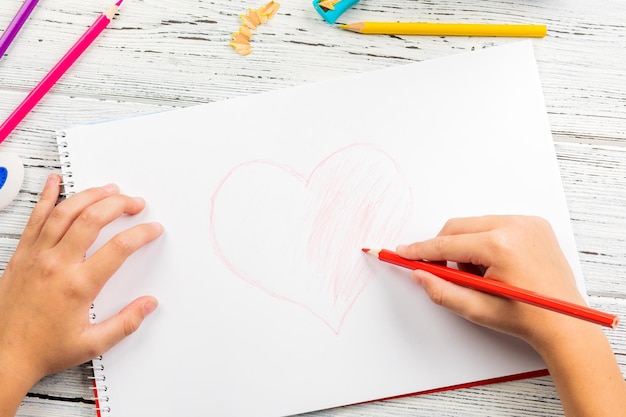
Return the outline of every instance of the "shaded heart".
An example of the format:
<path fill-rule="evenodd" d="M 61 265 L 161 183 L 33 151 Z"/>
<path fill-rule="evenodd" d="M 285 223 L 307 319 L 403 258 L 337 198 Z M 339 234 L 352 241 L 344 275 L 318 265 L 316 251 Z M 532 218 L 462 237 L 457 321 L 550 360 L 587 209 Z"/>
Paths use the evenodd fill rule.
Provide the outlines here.
<path fill-rule="evenodd" d="M 233 168 L 225 177 L 212 197 L 211 218 L 211 232 L 216 252 L 227 266 L 239 277 L 275 297 L 292 302 L 310 311 L 327 324 L 334 332 L 338 333 L 348 312 L 371 278 L 373 271 L 367 266 L 360 249 L 365 245 L 387 246 L 396 244 L 395 240 L 410 217 L 412 199 L 410 189 L 395 161 L 386 153 L 370 145 L 352 145 L 335 152 L 320 162 L 308 177 L 291 168 L 267 161 L 252 161 Z"/>

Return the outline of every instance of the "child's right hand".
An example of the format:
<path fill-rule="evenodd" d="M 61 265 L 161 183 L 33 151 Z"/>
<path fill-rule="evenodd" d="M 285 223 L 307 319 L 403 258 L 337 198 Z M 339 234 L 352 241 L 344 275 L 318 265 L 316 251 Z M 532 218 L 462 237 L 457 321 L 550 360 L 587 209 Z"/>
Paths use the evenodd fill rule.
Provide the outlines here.
<path fill-rule="evenodd" d="M 405 258 L 457 262 L 461 269 L 483 269 L 485 277 L 496 279 L 521 288 L 580 304 L 585 303 L 577 288 L 572 271 L 548 222 L 541 218 L 528 216 L 485 216 L 479 217 L 453 219 L 447 222 L 438 235 L 432 239 L 397 248 L 397 253 Z M 555 332 L 554 326 L 562 326 L 562 321 L 577 320 L 544 309 L 451 284 L 424 271 L 413 271 L 413 278 L 422 286 L 433 301 L 476 323 L 522 338 L 537 348 L 546 341 L 552 340 Z"/>
<path fill-rule="evenodd" d="M 415 270 L 412 274 L 413 279 L 420 284 L 434 302 L 474 322 L 521 338 L 534 347 L 546 363 L 568 416 L 626 416 L 626 385 L 607 338 L 599 326 L 582 320 L 527 304 L 486 294 L 450 283 L 424 271 Z M 501 280 L 515 286 L 583 305 L 584 300 L 578 291 L 572 271 L 548 222 L 540 218 L 524 216 L 485 216 L 449 220 L 436 238 L 396 248 L 399 255 L 411 259 L 435 261 L 450 261 L 458 263 L 461 269 L 483 269 L 485 277 Z"/>

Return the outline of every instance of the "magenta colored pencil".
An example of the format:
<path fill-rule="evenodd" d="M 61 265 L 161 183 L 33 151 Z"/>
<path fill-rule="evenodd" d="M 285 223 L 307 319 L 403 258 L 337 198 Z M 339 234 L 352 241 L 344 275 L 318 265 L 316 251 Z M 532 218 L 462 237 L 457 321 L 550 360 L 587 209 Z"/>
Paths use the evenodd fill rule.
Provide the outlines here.
<path fill-rule="evenodd" d="M 17 34 L 27 20 L 33 10 L 36 6 L 39 0 L 25 0 L 23 4 L 0 38 L 0 59 L 3 57 L 6 51 L 15 38 Z"/>
<path fill-rule="evenodd" d="M 61 59 L 48 73 L 4 122 L 0 127 L 0 142 L 4 141 L 15 128 L 52 87 L 73 64 L 100 34 L 106 28 L 117 11 L 123 0 L 119 0 L 116 4 L 98 17 L 82 36 Z"/>

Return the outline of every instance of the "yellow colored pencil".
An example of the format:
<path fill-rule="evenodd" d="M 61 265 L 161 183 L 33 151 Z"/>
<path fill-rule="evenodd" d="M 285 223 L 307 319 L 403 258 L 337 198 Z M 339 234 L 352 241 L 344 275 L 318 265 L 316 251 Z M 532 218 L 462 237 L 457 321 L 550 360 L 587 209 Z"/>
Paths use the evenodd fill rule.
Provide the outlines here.
<path fill-rule="evenodd" d="M 410 35 L 443 36 L 470 36 L 493 37 L 542 37 L 546 36 L 547 29 L 545 25 L 498 24 L 476 24 L 454 23 L 434 23 L 412 22 L 359 22 L 357 23 L 345 24 L 338 26 L 342 29 L 364 34 Z"/>

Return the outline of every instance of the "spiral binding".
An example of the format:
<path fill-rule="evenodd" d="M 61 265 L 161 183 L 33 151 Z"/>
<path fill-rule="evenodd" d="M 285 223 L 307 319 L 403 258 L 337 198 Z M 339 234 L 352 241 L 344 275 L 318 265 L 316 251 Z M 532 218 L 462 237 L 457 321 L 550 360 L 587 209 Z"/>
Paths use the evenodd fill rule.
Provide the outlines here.
<path fill-rule="evenodd" d="M 60 195 L 66 198 L 74 194 L 74 189 L 75 185 L 72 180 L 73 174 L 71 170 L 71 162 L 67 142 L 63 139 L 67 136 L 63 130 L 56 133 L 56 139 L 57 143 L 62 174 L 62 184 L 61 182 L 62 189 Z"/>
<path fill-rule="evenodd" d="M 96 412 L 99 417 L 111 413 L 111 408 L 108 404 L 110 399 L 105 393 L 109 390 L 105 383 L 106 379 L 102 362 L 102 356 L 93 359 L 90 367 L 94 375 L 87 378 L 92 381 L 92 387 L 94 395 L 92 399 L 96 405 Z M 62 187 L 60 195 L 65 198 L 69 197 L 75 193 L 75 185 L 72 179 L 73 175 L 71 169 L 70 153 L 68 144 L 65 140 L 66 134 L 63 130 L 56 133 L 56 139 L 61 167 Z M 92 303 L 89 315 L 90 320 L 95 321 L 96 315 L 93 311 L 94 307 Z"/>
<path fill-rule="evenodd" d="M 92 366 L 89 367 L 93 370 L 94 375 L 87 378 L 92 381 L 93 385 L 92 388 L 94 392 L 93 400 L 95 401 L 97 415 L 101 416 L 105 413 L 111 413 L 111 408 L 107 404 L 109 401 L 109 397 L 105 394 L 108 390 L 106 383 L 105 385 L 106 377 L 104 374 L 104 366 L 100 363 L 102 356 L 92 359 Z"/>

